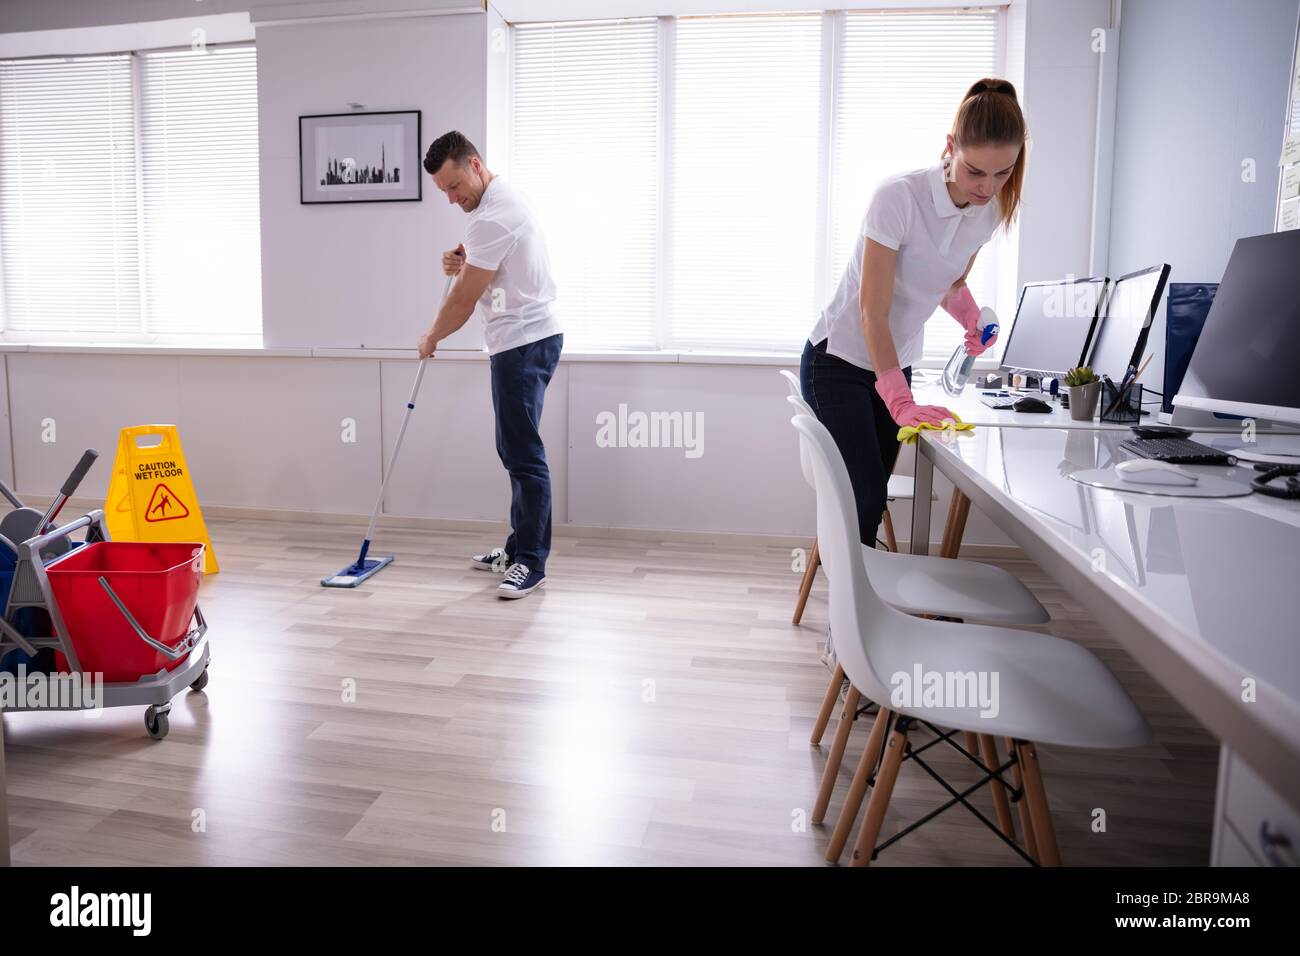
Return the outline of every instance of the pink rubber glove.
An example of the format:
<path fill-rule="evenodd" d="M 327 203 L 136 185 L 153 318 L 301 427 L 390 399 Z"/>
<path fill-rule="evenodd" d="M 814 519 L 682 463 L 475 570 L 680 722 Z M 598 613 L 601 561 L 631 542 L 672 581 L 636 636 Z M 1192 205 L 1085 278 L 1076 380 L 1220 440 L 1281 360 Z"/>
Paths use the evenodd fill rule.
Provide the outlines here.
<path fill-rule="evenodd" d="M 939 406 L 917 404 L 900 368 L 895 367 L 877 375 L 875 388 L 885 402 L 892 418 L 900 427 L 920 424 L 926 422 L 942 426 L 944 419 L 954 420 L 955 416 L 949 409 Z"/>
<path fill-rule="evenodd" d="M 983 327 L 991 323 L 997 323 L 996 314 L 989 308 L 981 308 L 977 306 L 967 285 L 963 284 L 954 292 L 950 291 L 941 302 L 941 307 L 956 319 L 966 331 L 965 346 L 970 355 L 979 356 L 996 342 L 997 334 L 993 335 L 987 343 L 981 342 Z"/>

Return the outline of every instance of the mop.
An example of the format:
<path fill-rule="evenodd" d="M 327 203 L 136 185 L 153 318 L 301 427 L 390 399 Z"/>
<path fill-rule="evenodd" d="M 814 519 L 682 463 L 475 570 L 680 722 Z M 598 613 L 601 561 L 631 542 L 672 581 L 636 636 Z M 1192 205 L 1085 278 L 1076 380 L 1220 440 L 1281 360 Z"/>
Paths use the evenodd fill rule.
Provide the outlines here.
<path fill-rule="evenodd" d="M 393 450 L 383 477 L 381 486 L 357 560 L 337 573 L 322 579 L 321 584 L 325 587 L 351 588 L 359 585 L 395 560 L 394 554 L 368 558 L 368 554 L 387 487 L 392 475 L 422 381 L 428 359 L 421 359 Z M 443 297 L 444 302 L 455 276 L 448 278 Z"/>

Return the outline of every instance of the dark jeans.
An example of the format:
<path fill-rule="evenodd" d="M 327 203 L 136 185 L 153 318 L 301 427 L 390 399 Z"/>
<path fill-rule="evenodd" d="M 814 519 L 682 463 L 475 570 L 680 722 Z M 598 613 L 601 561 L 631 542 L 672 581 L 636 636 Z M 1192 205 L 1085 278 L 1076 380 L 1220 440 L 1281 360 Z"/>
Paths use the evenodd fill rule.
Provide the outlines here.
<path fill-rule="evenodd" d="M 800 375 L 803 397 L 830 433 L 846 464 L 855 496 L 861 542 L 874 547 L 886 501 L 888 482 L 898 455 L 897 426 L 875 388 L 875 374 L 827 353 L 824 340 L 816 345 L 806 342 L 800 364 Z M 911 367 L 902 371 L 910 386 Z"/>
<path fill-rule="evenodd" d="M 544 572 L 551 545 L 552 518 L 550 477 L 544 446 L 539 431 L 545 391 L 557 365 L 562 348 L 563 334 L 556 335 L 490 356 L 492 398 L 496 422 L 496 449 L 511 479 L 510 535 L 504 547 L 511 561 L 524 564 L 534 571 Z"/>

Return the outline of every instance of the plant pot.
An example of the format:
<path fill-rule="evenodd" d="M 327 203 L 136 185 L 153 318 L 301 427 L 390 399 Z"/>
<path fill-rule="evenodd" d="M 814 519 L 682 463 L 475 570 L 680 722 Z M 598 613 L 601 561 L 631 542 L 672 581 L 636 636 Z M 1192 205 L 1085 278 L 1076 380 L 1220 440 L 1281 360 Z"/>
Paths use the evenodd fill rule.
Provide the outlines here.
<path fill-rule="evenodd" d="M 1070 412 L 1072 420 L 1081 421 L 1091 421 L 1096 417 L 1101 391 L 1101 382 L 1097 381 L 1083 385 L 1069 387 Z"/>

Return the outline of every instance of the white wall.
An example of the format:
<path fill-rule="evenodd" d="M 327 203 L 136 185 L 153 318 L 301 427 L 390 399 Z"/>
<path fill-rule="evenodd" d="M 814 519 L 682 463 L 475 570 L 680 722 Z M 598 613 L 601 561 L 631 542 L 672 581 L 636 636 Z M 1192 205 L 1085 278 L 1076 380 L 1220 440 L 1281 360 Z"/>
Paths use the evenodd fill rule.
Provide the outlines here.
<path fill-rule="evenodd" d="M 510 103 L 511 54 L 509 26 L 494 6 L 488 6 L 484 29 L 486 49 L 485 92 L 487 112 L 484 141 L 478 144 L 492 170 L 506 177 L 510 176 L 508 145 L 508 134 Z"/>
<path fill-rule="evenodd" d="M 1116 276 L 1163 261 L 1171 264 L 1170 282 L 1219 282 L 1236 239 L 1273 230 L 1289 66 L 1294 48 L 1298 0 L 1125 0 L 1120 32 L 1119 83 L 1109 274 Z M 1149 340 L 1157 355 L 1144 379 L 1158 389 L 1163 379 L 1164 307 L 1162 303 Z M 1255 160 L 1256 181 L 1243 182 L 1243 161 Z"/>
<path fill-rule="evenodd" d="M 1019 252 L 1019 283 L 1088 274 L 1091 221 L 1099 59 L 1092 46 L 1092 30 L 1109 25 L 1109 0 L 1030 0 L 1024 15 L 1026 36 L 1024 56 L 1023 107 L 1031 137 L 1021 217 Z"/>
<path fill-rule="evenodd" d="M 369 512 L 378 484 L 380 445 L 378 362 L 322 359 L 15 353 L 6 356 L 17 490 L 24 494 L 53 494 L 85 448 L 98 449 L 102 459 L 88 475 L 79 494 L 105 496 L 120 429 L 130 424 L 176 423 L 202 504 L 329 512 Z M 343 418 L 355 419 L 356 442 L 343 442 Z"/>
<path fill-rule="evenodd" d="M 454 248 L 463 235 L 465 213 L 445 201 L 419 165 L 404 172 L 421 177 L 424 201 L 313 205 L 300 204 L 298 116 L 349 111 L 349 103 L 362 103 L 367 111 L 419 109 L 423 112 L 419 160 L 434 137 L 457 127 L 473 141 L 482 141 L 485 130 L 485 16 L 473 14 L 257 26 L 264 343 L 269 347 L 365 348 L 412 348 L 431 323 L 444 285 L 437 250 Z M 472 322 L 445 343 L 444 348 L 482 348 L 479 325 Z"/>

